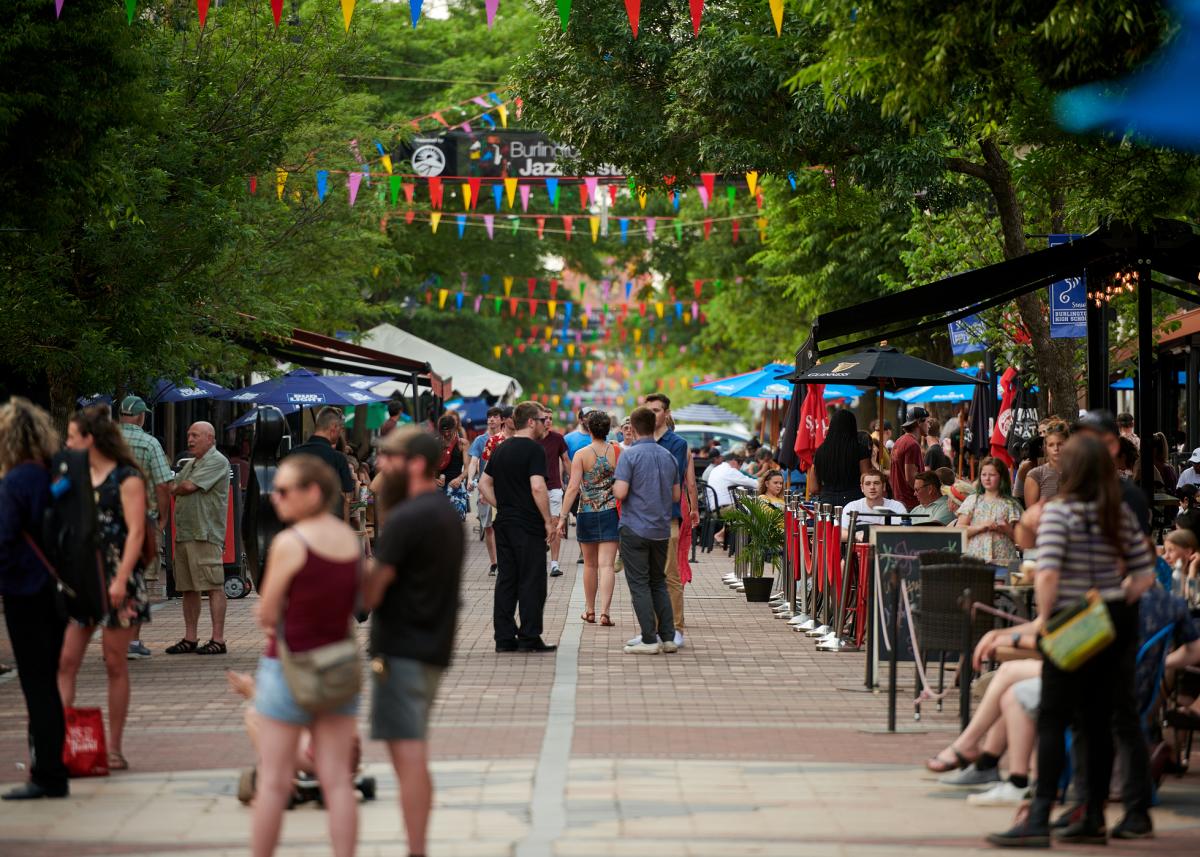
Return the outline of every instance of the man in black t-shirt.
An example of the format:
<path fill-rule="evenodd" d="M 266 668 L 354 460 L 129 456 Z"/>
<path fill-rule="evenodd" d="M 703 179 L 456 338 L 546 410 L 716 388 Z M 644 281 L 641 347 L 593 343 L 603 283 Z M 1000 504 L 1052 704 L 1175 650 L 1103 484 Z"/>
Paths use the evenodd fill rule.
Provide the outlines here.
<path fill-rule="evenodd" d="M 523 402 L 513 412 L 515 434 L 493 452 L 478 486 L 481 498 L 496 509 L 495 527 L 498 567 L 495 589 L 493 622 L 497 652 L 550 652 L 557 647 L 545 644 L 541 637 L 543 613 L 546 596 L 545 552 L 558 534 L 551 518 L 546 476 L 546 455 L 540 441 L 547 429 L 541 419 L 541 406 L 534 402 Z M 514 620 L 514 611 L 519 607 L 520 628 Z"/>
<path fill-rule="evenodd" d="M 342 435 L 344 428 L 344 415 L 335 408 L 326 407 L 317 414 L 314 429 L 307 441 L 293 448 L 289 454 L 305 454 L 312 455 L 326 462 L 334 471 L 338 478 L 342 494 L 333 509 L 333 513 L 344 520 L 348 520 L 348 508 L 353 499 L 356 483 L 345 454 L 336 449 L 336 445 Z"/>
<path fill-rule="evenodd" d="M 402 806 L 410 854 L 424 854 L 427 824 L 432 804 L 432 782 L 429 774 L 426 737 L 429 718 L 441 676 L 451 661 L 459 604 L 459 588 L 464 551 L 463 528 L 456 511 L 435 483 L 443 446 L 438 439 L 416 428 L 393 430 L 406 433 L 392 449 L 405 462 L 390 478 L 407 481 L 406 498 L 390 512 L 376 545 L 376 565 L 365 583 L 364 601 L 373 611 L 370 637 L 373 683 L 371 738 L 386 741 L 404 799 Z"/>

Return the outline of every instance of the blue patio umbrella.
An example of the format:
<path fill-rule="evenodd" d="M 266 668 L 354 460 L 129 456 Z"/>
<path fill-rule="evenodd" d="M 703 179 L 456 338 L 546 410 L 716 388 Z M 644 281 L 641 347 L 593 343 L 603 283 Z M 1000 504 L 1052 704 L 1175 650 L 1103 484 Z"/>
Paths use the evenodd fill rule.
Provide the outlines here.
<path fill-rule="evenodd" d="M 464 424 L 475 426 L 486 423 L 489 405 L 485 397 L 477 397 L 473 398 L 459 398 L 445 402 L 446 409 L 457 412 Z"/>
<path fill-rule="evenodd" d="M 338 375 L 318 375 L 307 369 L 299 368 L 280 376 L 221 396 L 224 400 L 259 405 L 297 405 L 301 407 L 310 407 L 327 405 L 350 406 L 386 401 L 387 397 L 376 394 L 369 388 L 395 379 L 386 376 Z"/>
<path fill-rule="evenodd" d="M 716 393 L 718 395 L 745 398 L 791 398 L 791 385 L 777 379 L 792 372 L 794 367 L 789 364 L 773 363 L 758 370 L 695 385 L 694 389 Z"/>
<path fill-rule="evenodd" d="M 161 379 L 157 381 L 146 403 L 152 406 L 160 404 L 173 403 L 208 398 L 220 398 L 231 392 L 228 389 L 211 382 L 195 378 L 189 378 L 178 384 L 167 379 Z"/>
<path fill-rule="evenodd" d="M 260 407 L 253 407 L 240 417 L 225 426 L 225 430 L 231 430 L 239 428 L 253 426 L 256 421 Z M 301 408 L 297 405 L 284 405 L 278 406 L 280 411 L 286 415 L 294 413 Z"/>
<path fill-rule="evenodd" d="M 886 393 L 885 397 L 893 400 L 902 401 L 908 404 L 920 404 L 937 402 L 950 403 L 970 402 L 973 397 L 976 385 L 971 384 L 953 386 L 921 386 L 908 388 L 892 393 Z"/>

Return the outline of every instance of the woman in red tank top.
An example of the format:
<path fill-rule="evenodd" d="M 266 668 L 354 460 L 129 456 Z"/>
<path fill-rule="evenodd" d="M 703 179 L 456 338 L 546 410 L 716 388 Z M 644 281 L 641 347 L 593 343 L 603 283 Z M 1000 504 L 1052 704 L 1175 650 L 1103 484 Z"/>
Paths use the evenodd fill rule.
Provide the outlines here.
<path fill-rule="evenodd" d="M 311 729 L 315 767 L 327 811 L 333 854 L 337 857 L 351 857 L 357 839 L 357 804 L 352 777 L 356 738 L 357 697 L 341 709 L 316 715 L 300 707 L 293 698 L 276 655 L 276 636 L 282 626 L 289 651 L 299 653 L 344 639 L 357 603 L 360 580 L 361 544 L 353 530 L 330 512 L 332 502 L 340 496 L 340 485 L 332 469 L 316 457 L 302 454 L 286 458 L 279 467 L 271 497 L 279 519 L 292 525 L 275 537 L 269 549 L 257 614 L 268 641 L 255 681 L 255 710 L 259 716 L 257 781 L 252 834 L 253 857 L 272 855 L 279 840 L 282 816 L 292 792 L 298 746 L 304 729 Z"/>

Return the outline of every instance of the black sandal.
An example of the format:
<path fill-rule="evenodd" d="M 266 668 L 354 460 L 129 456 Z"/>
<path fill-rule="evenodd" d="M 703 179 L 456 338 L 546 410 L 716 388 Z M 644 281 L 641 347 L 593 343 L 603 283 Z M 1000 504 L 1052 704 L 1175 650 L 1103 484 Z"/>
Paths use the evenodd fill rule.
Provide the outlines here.
<path fill-rule="evenodd" d="M 211 640 L 195 649 L 195 653 L 201 655 L 209 655 L 226 654 L 227 650 L 226 643 Z"/>
<path fill-rule="evenodd" d="M 185 638 L 179 641 L 175 644 L 166 648 L 165 653 L 169 655 L 192 653 L 196 652 L 198 647 L 198 640 L 188 640 Z"/>

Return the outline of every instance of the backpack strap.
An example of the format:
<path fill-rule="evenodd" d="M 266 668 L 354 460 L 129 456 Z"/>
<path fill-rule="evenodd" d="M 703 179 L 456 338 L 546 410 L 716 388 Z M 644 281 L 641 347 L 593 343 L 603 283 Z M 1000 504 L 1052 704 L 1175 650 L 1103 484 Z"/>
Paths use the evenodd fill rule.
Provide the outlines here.
<path fill-rule="evenodd" d="M 41 563 L 50 576 L 54 579 L 59 590 L 69 597 L 76 597 L 74 590 L 63 581 L 40 547 L 36 542 L 28 531 L 23 530 L 22 534 L 27 544 Z"/>

